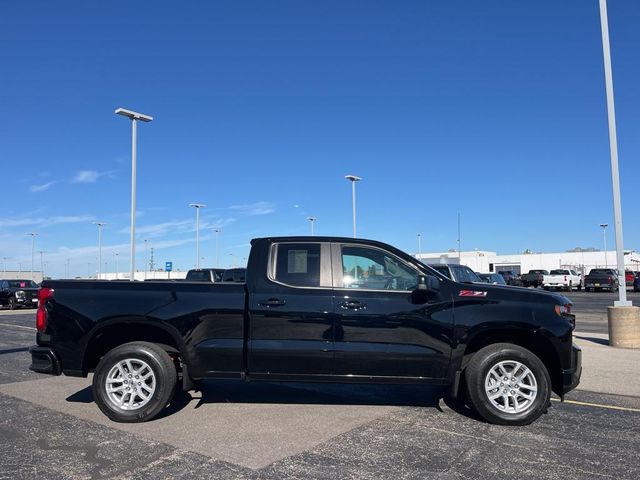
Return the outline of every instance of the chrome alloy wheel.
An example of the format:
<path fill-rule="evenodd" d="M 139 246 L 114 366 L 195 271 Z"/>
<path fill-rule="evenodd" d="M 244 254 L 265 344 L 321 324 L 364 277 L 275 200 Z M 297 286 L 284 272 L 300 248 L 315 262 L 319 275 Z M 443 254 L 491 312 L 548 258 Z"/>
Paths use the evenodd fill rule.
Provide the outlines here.
<path fill-rule="evenodd" d="M 111 368 L 106 378 L 104 387 L 110 401 L 119 409 L 129 411 L 136 410 L 144 406 L 152 399 L 156 386 L 156 380 L 154 372 L 148 364 L 140 359 L 130 358 L 118 362 Z"/>
<path fill-rule="evenodd" d="M 485 379 L 485 391 L 487 396 L 493 407 L 503 412 L 513 414 L 520 414 L 531 408 L 537 396 L 537 382 L 533 373 L 527 366 L 520 362 L 512 360 L 501 361 L 492 366 Z"/>

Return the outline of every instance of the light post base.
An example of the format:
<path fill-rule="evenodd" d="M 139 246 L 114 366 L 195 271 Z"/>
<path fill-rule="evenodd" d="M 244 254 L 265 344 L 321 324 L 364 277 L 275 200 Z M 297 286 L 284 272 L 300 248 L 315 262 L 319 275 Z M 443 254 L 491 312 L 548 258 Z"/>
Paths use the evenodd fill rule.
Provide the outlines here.
<path fill-rule="evenodd" d="M 624 348 L 635 348 L 640 349 L 640 307 L 626 306 L 617 306 L 608 307 L 608 320 L 609 342 L 610 346 Z M 623 303 L 632 303 L 630 302 L 620 302 Z"/>

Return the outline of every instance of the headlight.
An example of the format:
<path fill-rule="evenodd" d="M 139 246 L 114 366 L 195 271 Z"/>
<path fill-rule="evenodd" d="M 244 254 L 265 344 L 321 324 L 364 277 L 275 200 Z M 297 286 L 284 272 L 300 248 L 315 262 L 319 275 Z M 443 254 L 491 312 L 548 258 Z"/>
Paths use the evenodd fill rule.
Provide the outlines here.
<path fill-rule="evenodd" d="M 559 305 L 555 305 L 555 311 L 558 316 L 563 316 L 570 315 L 571 313 L 571 304 L 569 303 L 570 304 Z"/>

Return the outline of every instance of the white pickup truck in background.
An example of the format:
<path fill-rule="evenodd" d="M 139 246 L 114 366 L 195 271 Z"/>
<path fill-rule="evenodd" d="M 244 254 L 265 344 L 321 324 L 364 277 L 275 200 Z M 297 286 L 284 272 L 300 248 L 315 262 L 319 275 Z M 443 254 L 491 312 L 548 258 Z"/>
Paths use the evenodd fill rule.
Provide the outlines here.
<path fill-rule="evenodd" d="M 574 270 L 568 269 L 557 269 L 555 270 L 551 270 L 549 274 L 543 276 L 543 286 L 545 290 L 556 289 L 562 289 L 567 291 L 571 291 L 576 287 L 578 291 L 582 290 L 583 283 L 582 279 L 582 275 Z"/>

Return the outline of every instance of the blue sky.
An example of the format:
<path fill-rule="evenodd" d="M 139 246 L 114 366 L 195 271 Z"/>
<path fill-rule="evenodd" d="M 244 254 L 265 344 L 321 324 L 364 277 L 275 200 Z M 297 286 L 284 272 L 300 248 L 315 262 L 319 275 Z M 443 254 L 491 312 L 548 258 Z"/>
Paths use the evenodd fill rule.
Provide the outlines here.
<path fill-rule="evenodd" d="M 139 268 L 143 269 L 143 238 L 155 248 L 156 263 L 171 260 L 185 270 L 195 263 L 194 211 L 187 204 L 203 202 L 201 252 L 207 266 L 214 262 L 213 227 L 221 227 L 220 256 L 224 266 L 246 257 L 251 237 L 309 233 L 308 215 L 317 217 L 316 234 L 351 235 L 351 192 L 346 173 L 364 177 L 358 187 L 358 233 L 415 252 L 420 231 L 423 251 L 441 251 L 456 247 L 458 211 L 462 217 L 462 248 L 512 253 L 524 250 L 551 251 L 602 245 L 601 222 L 613 223 L 604 83 L 597 0 L 537 1 L 291 1 L 143 2 L 3 2 L 0 18 L 0 47 L 4 67 L 0 82 L 0 161 L 3 168 L 0 252 L 11 269 L 30 266 L 29 231 L 39 232 L 36 250 L 44 250 L 49 272 L 60 276 L 69 257 L 72 275 L 84 275 L 96 256 L 97 230 L 92 221 L 104 221 L 104 256 L 111 271 L 118 251 L 122 270 L 127 265 L 130 174 L 130 123 L 112 112 L 119 106 L 154 115 L 154 122 L 139 126 L 138 171 Z M 609 0 L 609 8 L 627 248 L 640 249 L 635 193 L 639 176 L 640 132 L 640 1 Z"/>

